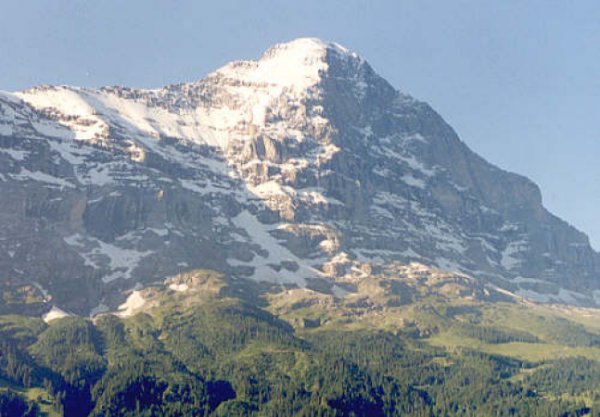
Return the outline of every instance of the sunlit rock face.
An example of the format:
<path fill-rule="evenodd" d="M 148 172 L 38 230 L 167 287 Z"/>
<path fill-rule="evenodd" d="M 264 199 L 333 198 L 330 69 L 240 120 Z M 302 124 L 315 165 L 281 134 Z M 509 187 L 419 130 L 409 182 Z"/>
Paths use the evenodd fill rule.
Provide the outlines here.
<path fill-rule="evenodd" d="M 25 288 L 40 299 L 38 309 L 47 311 L 54 305 L 79 315 L 119 305 L 124 290 L 158 281 L 179 271 L 210 267 L 232 278 L 318 289 L 339 294 L 348 273 L 369 273 L 389 264 L 415 262 L 466 274 L 537 301 L 594 304 L 595 291 L 600 289 L 600 257 L 590 247 L 586 236 L 545 210 L 537 186 L 526 178 L 496 168 L 468 149 L 448 124 L 426 104 L 400 92 L 375 73 L 366 61 L 341 46 L 314 39 L 300 39 L 271 48 L 257 61 L 233 62 L 196 82 L 147 91 L 118 87 L 96 89 L 44 86 L 20 93 L 0 93 L 0 283 L 3 289 Z M 6 301 L 0 308 L 12 309 Z"/>

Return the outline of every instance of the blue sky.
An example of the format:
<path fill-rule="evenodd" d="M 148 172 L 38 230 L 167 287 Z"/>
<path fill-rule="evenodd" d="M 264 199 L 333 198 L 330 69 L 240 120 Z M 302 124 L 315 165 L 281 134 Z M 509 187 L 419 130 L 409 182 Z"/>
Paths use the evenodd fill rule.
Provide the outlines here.
<path fill-rule="evenodd" d="M 455 129 L 470 147 L 498 166 L 528 176 L 540 185 L 547 208 L 589 234 L 595 247 L 600 248 L 600 8 L 598 0 L 559 1 L 549 0 L 362 1 L 304 0 L 206 1 L 164 0 L 42 1 L 22 0 L 0 4 L 0 89 L 14 91 L 45 83 L 95 86 L 120 84 L 137 87 L 158 87 L 166 84 L 198 79 L 230 60 L 256 58 L 271 44 L 304 36 L 314 36 L 341 43 L 367 59 L 376 70 L 398 88 L 430 103 Z"/>

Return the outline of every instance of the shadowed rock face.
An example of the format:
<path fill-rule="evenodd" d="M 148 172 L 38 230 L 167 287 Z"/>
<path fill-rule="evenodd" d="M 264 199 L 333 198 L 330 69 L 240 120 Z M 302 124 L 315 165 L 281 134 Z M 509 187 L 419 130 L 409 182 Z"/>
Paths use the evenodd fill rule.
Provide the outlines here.
<path fill-rule="evenodd" d="M 210 267 L 234 279 L 245 278 L 279 284 L 318 287 L 319 291 L 333 291 L 355 270 L 371 271 L 389 263 L 414 261 L 464 273 L 538 301 L 594 304 L 593 290 L 600 290 L 600 257 L 590 247 L 586 236 L 543 209 L 539 188 L 525 177 L 503 171 L 474 154 L 430 106 L 399 92 L 375 73 L 363 59 L 339 46 L 307 38 L 272 47 L 259 61 L 231 63 L 196 83 L 174 85 L 157 90 L 137 90 L 115 87 L 96 90 L 65 87 L 40 87 L 26 92 L 0 95 L 0 287 L 5 292 L 34 287 L 42 300 L 32 308 L 42 311 L 53 305 L 82 314 L 119 305 L 123 290 L 160 280 L 179 271 Z M 15 308 L 5 301 L 0 310 Z"/>

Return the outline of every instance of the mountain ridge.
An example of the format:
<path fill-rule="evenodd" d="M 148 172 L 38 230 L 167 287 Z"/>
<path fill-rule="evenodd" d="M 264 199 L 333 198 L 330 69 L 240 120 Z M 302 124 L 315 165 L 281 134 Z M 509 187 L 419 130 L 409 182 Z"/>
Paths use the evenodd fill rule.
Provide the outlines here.
<path fill-rule="evenodd" d="M 273 46 L 257 61 L 239 61 L 224 66 L 199 81 L 150 90 L 109 87 L 97 89 L 46 86 L 0 96 L 0 188 L 13 198 L 0 204 L 2 235 L 15 238 L 1 241 L 0 269 L 6 271 L 5 288 L 32 287 L 44 301 L 41 311 L 55 305 L 83 313 L 114 308 L 123 302 L 123 291 L 159 280 L 181 269 L 210 268 L 236 279 L 248 278 L 274 284 L 307 286 L 342 296 L 352 275 L 379 270 L 387 263 L 417 261 L 434 267 L 469 274 L 487 283 L 538 301 L 594 305 L 600 297 L 600 256 L 590 246 L 586 236 L 544 209 L 539 188 L 527 178 L 497 168 L 474 153 L 430 106 L 396 90 L 357 55 L 340 46 L 308 38 Z M 69 290 L 72 285 L 84 288 L 81 295 Z"/>

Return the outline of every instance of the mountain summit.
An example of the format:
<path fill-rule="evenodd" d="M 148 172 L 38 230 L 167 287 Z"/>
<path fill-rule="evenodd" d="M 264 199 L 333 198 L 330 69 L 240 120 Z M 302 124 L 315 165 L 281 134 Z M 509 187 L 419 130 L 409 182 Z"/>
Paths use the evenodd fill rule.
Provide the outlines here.
<path fill-rule="evenodd" d="M 37 296 L 36 311 L 45 312 L 53 306 L 81 314 L 94 314 L 116 308 L 123 300 L 125 291 L 145 286 L 169 275 L 206 267 L 224 273 L 232 282 L 308 288 L 342 297 L 353 290 L 356 277 L 391 274 L 411 262 L 473 276 L 486 284 L 536 301 L 594 305 L 600 301 L 600 255 L 592 250 L 586 236 L 543 209 L 539 188 L 528 179 L 499 169 L 472 152 L 441 117 L 426 104 L 394 89 L 357 55 L 340 46 L 315 39 L 300 39 L 272 47 L 259 60 L 230 63 L 199 81 L 151 90 L 110 87 L 98 89 L 44 86 L 19 93 L 0 93 L 0 189 L 4 197 L 0 201 L 0 291 Z M 0 309 L 10 310 L 18 307 L 5 303 Z"/>
<path fill-rule="evenodd" d="M 216 73 L 226 78 L 230 78 L 245 82 L 258 84 L 263 83 L 272 87 L 276 87 L 300 90 L 312 87 L 319 83 L 322 79 L 323 73 L 329 70 L 329 61 L 332 56 L 360 65 L 362 61 L 358 56 L 339 45 L 334 43 L 327 43 L 315 38 L 301 38 L 288 43 L 277 44 L 265 52 L 259 61 L 241 61 L 231 63 L 216 71 Z"/>

